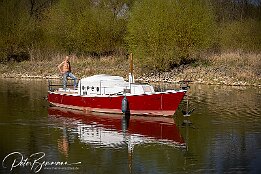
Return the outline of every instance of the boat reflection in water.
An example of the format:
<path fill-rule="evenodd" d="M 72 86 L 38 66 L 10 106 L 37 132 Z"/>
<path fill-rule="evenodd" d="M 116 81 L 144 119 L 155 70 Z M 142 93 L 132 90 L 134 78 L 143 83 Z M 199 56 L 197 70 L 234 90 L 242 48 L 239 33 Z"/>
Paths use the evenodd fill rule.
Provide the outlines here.
<path fill-rule="evenodd" d="M 126 116 L 111 114 L 84 113 L 83 111 L 79 111 L 67 109 L 56 107 L 48 107 L 48 114 L 50 119 L 55 122 L 61 119 L 63 125 L 66 120 L 70 125 L 70 130 L 77 134 L 78 137 L 81 142 L 96 146 L 97 147 L 111 147 L 118 148 L 127 145 L 130 151 L 133 149 L 134 145 L 148 143 L 156 143 L 165 144 L 179 148 L 185 148 L 186 146 L 185 142 L 180 133 L 175 123 L 173 118 L 156 117 Z M 68 134 L 68 129 L 64 130 L 64 134 Z M 57 126 L 62 128 L 65 126 L 68 128 L 66 125 Z"/>

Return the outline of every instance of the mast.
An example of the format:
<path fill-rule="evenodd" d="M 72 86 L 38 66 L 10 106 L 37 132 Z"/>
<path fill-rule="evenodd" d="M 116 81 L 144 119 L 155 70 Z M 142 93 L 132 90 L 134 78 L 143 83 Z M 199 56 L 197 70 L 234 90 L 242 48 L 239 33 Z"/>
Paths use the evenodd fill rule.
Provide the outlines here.
<path fill-rule="evenodd" d="M 131 53 L 129 54 L 130 66 L 129 78 L 129 82 L 130 84 L 136 82 L 134 81 L 133 68 L 133 54 Z"/>

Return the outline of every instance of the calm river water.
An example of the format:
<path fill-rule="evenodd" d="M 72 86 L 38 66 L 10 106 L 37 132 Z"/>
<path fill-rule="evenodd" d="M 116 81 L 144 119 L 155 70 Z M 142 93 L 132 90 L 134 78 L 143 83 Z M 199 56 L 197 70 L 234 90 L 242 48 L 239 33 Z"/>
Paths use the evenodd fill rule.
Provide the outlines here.
<path fill-rule="evenodd" d="M 181 110 L 185 110 L 187 101 L 183 101 L 172 119 L 135 117 L 125 118 L 121 116 L 100 114 L 86 114 L 79 112 L 50 107 L 45 99 L 47 95 L 47 82 L 43 80 L 30 80 L 0 79 L 0 173 L 81 173 L 172 173 L 261 173 L 261 88 L 196 85 L 192 85 L 189 92 L 189 109 L 196 108 L 190 117 L 183 117 Z"/>

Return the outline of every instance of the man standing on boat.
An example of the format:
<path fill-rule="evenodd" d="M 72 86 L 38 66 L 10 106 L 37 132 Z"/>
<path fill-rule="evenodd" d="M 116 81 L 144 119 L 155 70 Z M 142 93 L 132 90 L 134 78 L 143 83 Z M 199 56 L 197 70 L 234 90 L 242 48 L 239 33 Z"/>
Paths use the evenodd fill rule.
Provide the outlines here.
<path fill-rule="evenodd" d="M 69 56 L 66 56 L 63 62 L 59 65 L 58 64 L 58 68 L 63 75 L 63 86 L 64 90 L 66 90 L 67 82 L 67 77 L 69 77 L 73 79 L 74 81 L 74 88 L 77 88 L 77 79 L 71 72 L 71 66 L 69 60 Z"/>

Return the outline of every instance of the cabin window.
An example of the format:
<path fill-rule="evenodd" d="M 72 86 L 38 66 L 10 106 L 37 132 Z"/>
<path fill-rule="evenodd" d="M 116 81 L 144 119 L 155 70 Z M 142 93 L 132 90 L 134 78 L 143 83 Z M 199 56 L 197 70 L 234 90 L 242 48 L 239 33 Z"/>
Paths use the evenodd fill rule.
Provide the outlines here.
<path fill-rule="evenodd" d="M 142 86 L 145 93 L 148 92 L 152 92 L 150 86 Z"/>
<path fill-rule="evenodd" d="M 99 92 L 99 87 L 97 87 L 97 92 Z"/>

